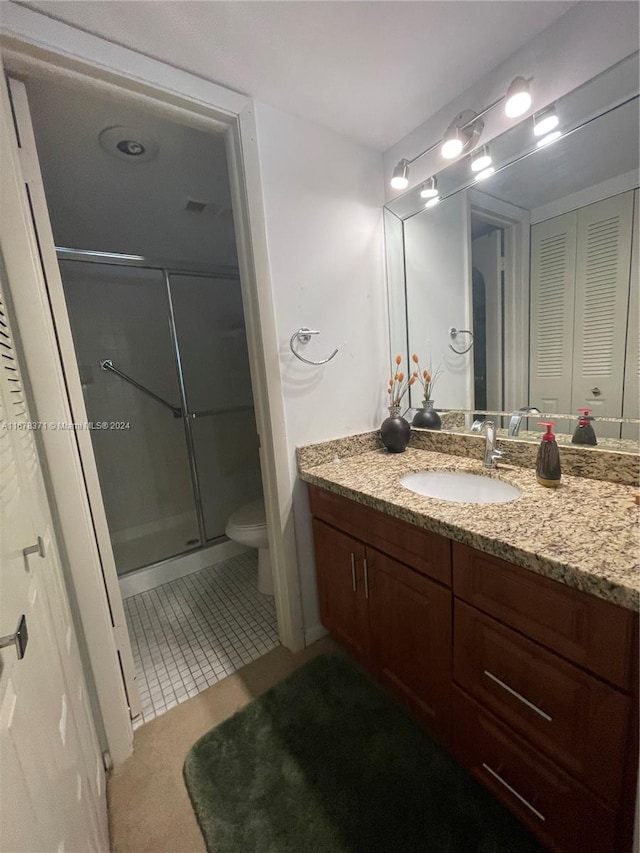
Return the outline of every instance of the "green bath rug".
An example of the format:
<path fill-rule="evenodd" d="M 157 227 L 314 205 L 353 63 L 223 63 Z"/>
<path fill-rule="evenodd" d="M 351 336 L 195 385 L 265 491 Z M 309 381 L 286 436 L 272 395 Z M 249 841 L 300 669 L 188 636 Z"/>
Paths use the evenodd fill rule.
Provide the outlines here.
<path fill-rule="evenodd" d="M 312 661 L 196 742 L 185 760 L 184 777 L 209 853 L 535 853 L 542 849 L 529 833 L 443 750 L 354 663 L 340 655 L 323 655 Z"/>

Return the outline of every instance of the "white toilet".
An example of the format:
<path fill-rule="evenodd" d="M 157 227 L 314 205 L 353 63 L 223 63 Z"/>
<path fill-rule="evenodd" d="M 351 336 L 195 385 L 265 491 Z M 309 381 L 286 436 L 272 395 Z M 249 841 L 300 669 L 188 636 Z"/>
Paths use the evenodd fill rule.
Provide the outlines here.
<path fill-rule="evenodd" d="M 257 500 L 239 508 L 232 513 L 228 520 L 225 531 L 227 537 L 231 540 L 250 547 L 258 549 L 258 591 L 266 595 L 273 595 L 273 585 L 270 555 L 268 542 L 265 507 L 263 500 Z"/>

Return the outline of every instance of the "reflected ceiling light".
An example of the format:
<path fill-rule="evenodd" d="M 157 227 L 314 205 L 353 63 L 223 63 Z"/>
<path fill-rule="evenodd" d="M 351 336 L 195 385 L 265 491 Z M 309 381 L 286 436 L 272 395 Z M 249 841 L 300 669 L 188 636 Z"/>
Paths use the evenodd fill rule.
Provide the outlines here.
<path fill-rule="evenodd" d="M 397 189 L 405 189 L 408 187 L 409 163 L 406 159 L 401 159 L 394 168 L 391 183 L 392 188 Z"/>
<path fill-rule="evenodd" d="M 539 148 L 546 146 L 554 142 L 559 139 L 562 135 L 561 131 L 557 130 L 553 131 L 537 141 L 536 146 Z"/>
<path fill-rule="evenodd" d="M 485 144 L 473 157 L 471 164 L 472 171 L 476 172 L 480 172 L 490 166 L 492 162 L 492 159 L 487 147 Z"/>
<path fill-rule="evenodd" d="M 431 208 L 437 205 L 440 201 L 440 198 L 437 194 L 436 196 L 428 200 L 425 205 L 425 208 Z"/>
<path fill-rule="evenodd" d="M 555 106 L 551 106 L 534 116 L 534 135 L 538 137 L 544 136 L 554 130 L 559 125 L 559 119 L 555 110 Z"/>
<path fill-rule="evenodd" d="M 523 115 L 530 108 L 532 101 L 530 90 L 530 81 L 520 76 L 512 81 L 506 93 L 505 113 L 508 117 L 513 118 Z"/>
<path fill-rule="evenodd" d="M 438 196 L 437 181 L 436 177 L 432 176 L 428 181 L 423 184 L 420 194 L 422 198 L 427 199 L 433 198 Z"/>
<path fill-rule="evenodd" d="M 454 159 L 475 145 L 481 135 L 484 125 L 473 110 L 465 110 L 457 115 L 446 130 L 442 140 L 441 155 L 446 159 Z"/>
<path fill-rule="evenodd" d="M 496 172 L 494 166 L 490 166 L 480 171 L 479 171 L 475 178 L 476 181 L 482 181 L 486 179 Z"/>

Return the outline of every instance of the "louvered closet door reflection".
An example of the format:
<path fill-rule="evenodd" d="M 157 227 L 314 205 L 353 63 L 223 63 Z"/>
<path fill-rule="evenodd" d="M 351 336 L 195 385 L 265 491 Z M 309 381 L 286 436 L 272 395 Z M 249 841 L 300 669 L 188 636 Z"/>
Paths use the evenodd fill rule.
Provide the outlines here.
<path fill-rule="evenodd" d="M 574 377 L 571 409 L 590 407 L 595 416 L 621 417 L 629 291 L 633 202 L 633 192 L 628 192 L 578 210 L 574 363 L 573 370 Z M 615 426 L 610 434 L 606 424 L 600 424 L 598 435 L 620 436 L 619 426 Z"/>
<path fill-rule="evenodd" d="M 569 412 L 571 408 L 571 370 L 574 342 L 574 306 L 577 214 L 572 212 L 534 225 L 531 230 L 531 354 L 529 403 L 544 412 Z"/>
<path fill-rule="evenodd" d="M 625 369 L 623 397 L 623 417 L 636 418 L 640 417 L 640 244 L 640 191 L 636 190 L 634 194 L 634 208 L 629 306 L 627 329 L 627 347 Z M 624 424 L 622 428 L 622 438 L 640 440 L 640 430 L 638 424 Z"/>

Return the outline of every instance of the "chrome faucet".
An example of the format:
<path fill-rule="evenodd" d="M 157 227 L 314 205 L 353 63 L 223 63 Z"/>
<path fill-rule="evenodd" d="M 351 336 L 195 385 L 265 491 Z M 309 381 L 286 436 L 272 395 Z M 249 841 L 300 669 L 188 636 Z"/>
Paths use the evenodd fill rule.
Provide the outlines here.
<path fill-rule="evenodd" d="M 539 415 L 542 413 L 535 407 L 521 407 L 519 410 L 512 412 L 508 430 L 508 436 L 513 437 L 518 436 L 521 423 L 524 417 L 529 414 L 534 414 Z"/>
<path fill-rule="evenodd" d="M 488 469 L 493 469 L 497 467 L 497 460 L 503 456 L 503 452 L 496 450 L 496 433 L 494 421 L 490 420 L 481 421 L 476 419 L 471 428 L 472 432 L 480 433 L 484 428 L 486 432 L 486 440 L 484 457 L 482 466 Z"/>

